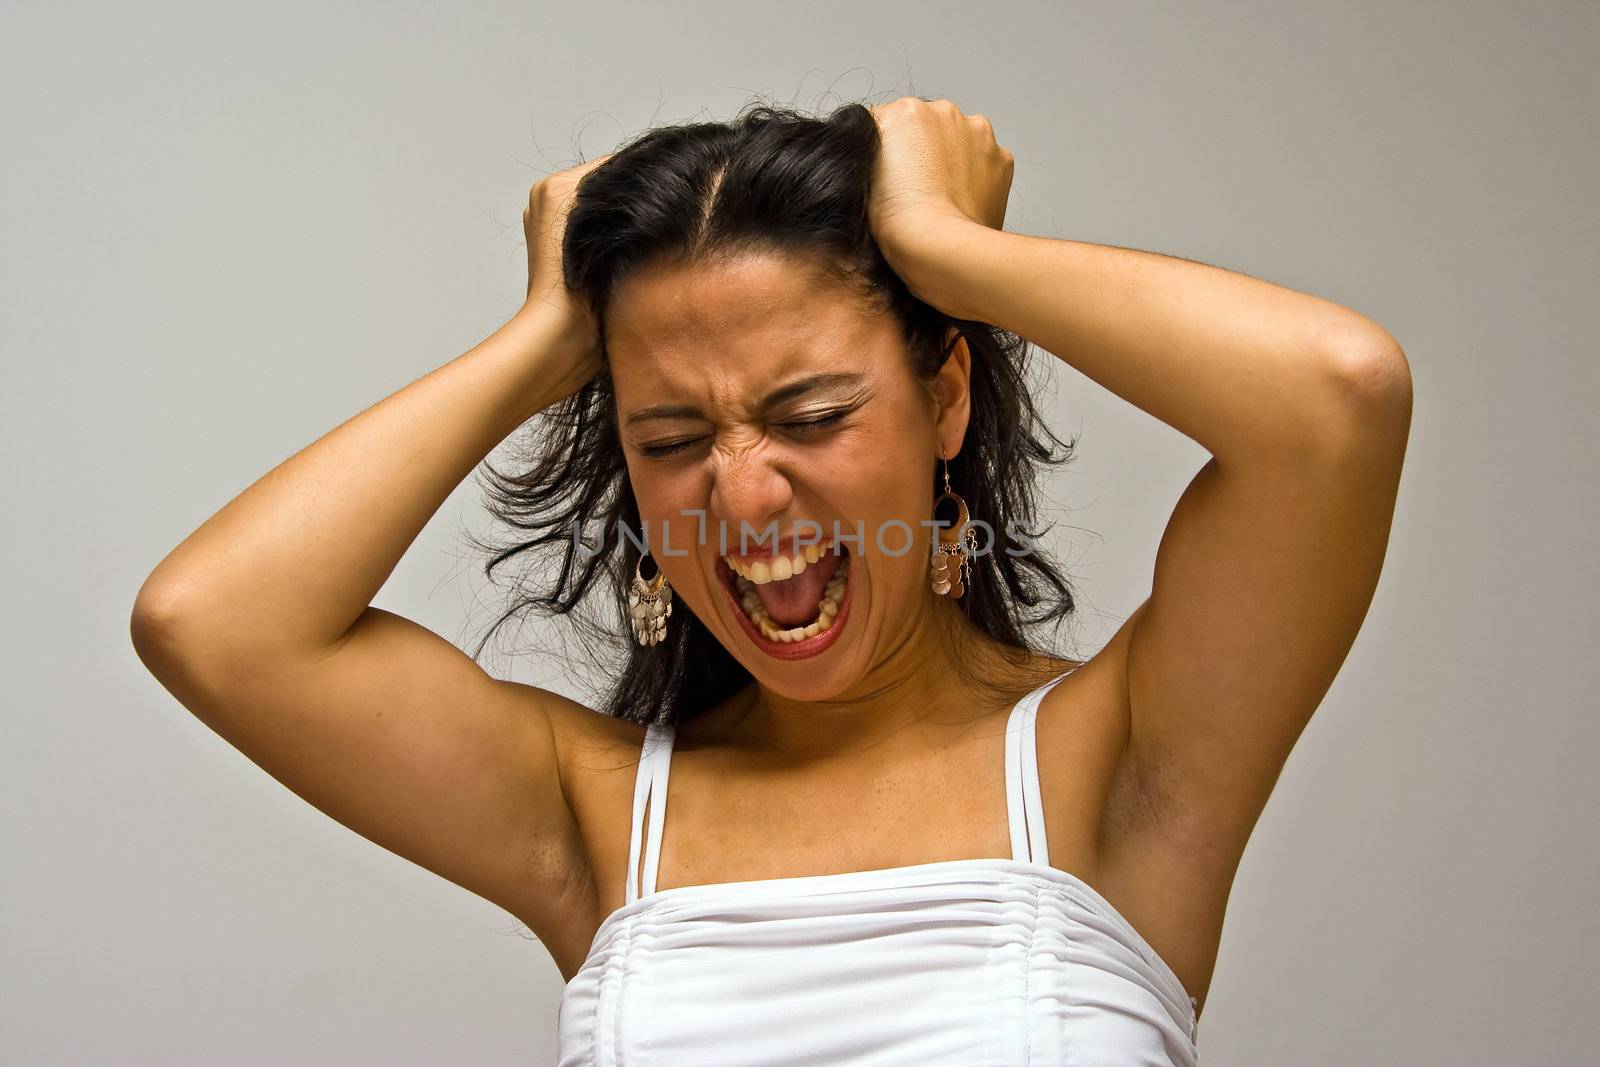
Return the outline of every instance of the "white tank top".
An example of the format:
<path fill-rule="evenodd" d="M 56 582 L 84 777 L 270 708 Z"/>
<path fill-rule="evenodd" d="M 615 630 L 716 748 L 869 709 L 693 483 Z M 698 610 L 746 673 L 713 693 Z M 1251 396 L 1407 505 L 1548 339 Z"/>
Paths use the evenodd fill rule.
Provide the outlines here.
<path fill-rule="evenodd" d="M 655 889 L 674 728 L 649 726 L 636 779 L 626 902 L 601 922 L 583 966 L 565 986 L 558 1018 L 559 1067 L 818 1067 L 826 1065 L 1005 1067 L 1067 1063 L 1080 1067 L 1197 1067 L 1195 1001 L 1160 956 L 1116 909 L 1084 880 L 1049 865 L 1037 768 L 1034 724 L 1041 698 L 1064 674 L 1021 699 L 1009 715 L 1004 758 L 1012 857 L 938 861 L 887 869 Z M 646 801 L 650 806 L 641 891 L 635 891 Z"/>

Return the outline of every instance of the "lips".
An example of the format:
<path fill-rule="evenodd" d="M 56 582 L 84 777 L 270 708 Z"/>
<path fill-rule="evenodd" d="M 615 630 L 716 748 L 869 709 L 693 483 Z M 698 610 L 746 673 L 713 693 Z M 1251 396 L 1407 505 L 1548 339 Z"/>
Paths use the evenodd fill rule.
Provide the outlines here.
<path fill-rule="evenodd" d="M 762 652 L 777 659 L 794 660 L 817 656 L 835 641 L 848 619 L 854 585 L 849 554 L 842 545 L 834 545 L 800 574 L 774 581 L 768 571 L 757 571 L 753 582 L 750 559 L 738 558 L 734 562 L 744 574 L 736 573 L 727 558 L 719 558 L 715 567 L 728 599 L 730 608 L 748 639 Z M 812 621 L 798 625 L 803 615 Z M 814 605 L 808 610 L 803 607 L 802 601 Z"/>

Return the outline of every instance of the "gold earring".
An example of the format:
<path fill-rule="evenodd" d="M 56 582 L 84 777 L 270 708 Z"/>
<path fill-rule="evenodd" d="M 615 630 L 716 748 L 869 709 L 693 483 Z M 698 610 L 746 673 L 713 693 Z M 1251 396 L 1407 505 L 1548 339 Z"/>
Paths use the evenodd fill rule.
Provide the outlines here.
<path fill-rule="evenodd" d="M 655 577 L 647 583 L 642 576 L 642 564 L 648 553 L 641 554 L 627 597 L 630 621 L 636 639 L 641 646 L 658 645 L 665 635 L 666 621 L 672 610 L 671 587 L 659 565 Z"/>
<path fill-rule="evenodd" d="M 976 533 L 970 524 L 970 515 L 965 500 L 951 488 L 947 458 L 944 462 L 944 491 L 934 504 L 935 514 L 939 505 L 947 499 L 954 500 L 958 511 L 957 520 L 952 528 L 937 523 L 931 558 L 931 585 L 937 595 L 947 595 L 954 599 L 960 598 L 970 580 L 970 567 L 969 556 L 975 547 Z"/>

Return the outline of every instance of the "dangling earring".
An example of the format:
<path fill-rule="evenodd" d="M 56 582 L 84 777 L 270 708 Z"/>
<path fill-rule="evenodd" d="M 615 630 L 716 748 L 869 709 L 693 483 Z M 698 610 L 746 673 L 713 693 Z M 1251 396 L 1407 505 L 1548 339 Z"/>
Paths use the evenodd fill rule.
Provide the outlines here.
<path fill-rule="evenodd" d="M 671 589 L 660 566 L 656 565 L 657 575 L 647 583 L 642 576 L 642 562 L 648 553 L 643 553 L 639 559 L 627 598 L 631 625 L 636 639 L 641 646 L 658 645 L 665 635 L 666 621 L 672 610 Z"/>
<path fill-rule="evenodd" d="M 946 499 L 954 500 L 958 511 L 957 519 L 953 526 L 936 525 L 931 558 L 931 580 L 933 591 L 939 595 L 947 595 L 954 599 L 960 598 L 970 580 L 969 556 L 976 546 L 976 531 L 969 525 L 970 517 L 965 500 L 951 488 L 947 458 L 944 462 L 944 491 L 934 504 L 935 512 Z"/>

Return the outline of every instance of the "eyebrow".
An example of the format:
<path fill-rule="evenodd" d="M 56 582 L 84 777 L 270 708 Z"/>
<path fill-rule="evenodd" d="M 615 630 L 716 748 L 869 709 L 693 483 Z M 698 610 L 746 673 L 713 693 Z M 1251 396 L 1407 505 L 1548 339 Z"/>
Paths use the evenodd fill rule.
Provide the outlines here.
<path fill-rule="evenodd" d="M 763 412 L 777 405 L 814 391 L 835 387 L 858 386 L 865 382 L 865 375 L 852 372 L 826 372 L 806 376 L 784 384 L 768 392 L 758 403 L 758 410 Z M 625 421 L 629 425 L 650 420 L 692 418 L 703 418 L 702 412 L 692 404 L 661 404 L 640 409 L 630 414 Z"/>

